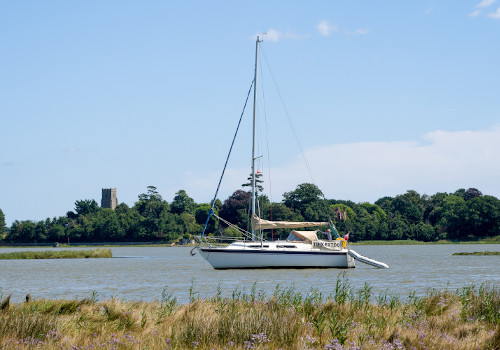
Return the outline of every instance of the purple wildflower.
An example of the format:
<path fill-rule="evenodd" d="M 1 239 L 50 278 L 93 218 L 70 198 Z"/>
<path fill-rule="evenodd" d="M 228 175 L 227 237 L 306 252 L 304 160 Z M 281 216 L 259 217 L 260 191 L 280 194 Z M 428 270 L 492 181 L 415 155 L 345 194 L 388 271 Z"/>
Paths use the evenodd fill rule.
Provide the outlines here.
<path fill-rule="evenodd" d="M 138 343 L 138 341 L 132 336 L 132 332 L 128 332 L 123 335 L 123 340 L 127 341 L 134 344 Z"/>
<path fill-rule="evenodd" d="M 405 348 L 402 342 L 398 339 L 394 339 L 393 344 L 394 349 L 400 350 L 404 350 Z"/>
<path fill-rule="evenodd" d="M 339 342 L 337 338 L 336 338 L 332 340 L 331 344 L 327 344 L 325 347 L 325 350 L 344 350 L 344 348 Z"/>
<path fill-rule="evenodd" d="M 257 342 L 257 343 L 261 344 L 267 342 L 269 342 L 269 340 L 264 332 L 257 334 L 253 334 L 251 337 L 251 341 L 255 343 Z"/>
<path fill-rule="evenodd" d="M 435 305 L 440 306 L 442 306 L 440 307 L 446 306 L 446 299 L 442 296 L 440 296 L 440 301 Z"/>
<path fill-rule="evenodd" d="M 361 350 L 361 348 L 357 346 L 355 342 L 352 342 L 350 343 L 351 345 L 349 349 L 350 350 Z"/>
<path fill-rule="evenodd" d="M 308 335 L 306 335 L 305 339 L 303 338 L 301 338 L 301 340 L 306 342 L 307 343 L 312 344 L 310 343 L 314 343 L 316 342 L 316 338 L 312 337 Z"/>

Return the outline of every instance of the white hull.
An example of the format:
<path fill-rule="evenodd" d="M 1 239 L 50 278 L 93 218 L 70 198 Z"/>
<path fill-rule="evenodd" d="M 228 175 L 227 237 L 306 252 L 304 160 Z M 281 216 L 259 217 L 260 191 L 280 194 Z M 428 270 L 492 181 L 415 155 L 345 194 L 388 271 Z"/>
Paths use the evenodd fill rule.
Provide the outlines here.
<path fill-rule="evenodd" d="M 295 251 L 268 249 L 239 249 L 217 248 L 199 248 L 200 253 L 210 264 L 214 269 L 242 269 L 247 268 L 251 269 L 260 268 L 351 268 L 355 267 L 355 260 L 348 254 L 348 250 L 344 249 L 337 251 L 323 251 L 317 250 L 299 251 Z"/>

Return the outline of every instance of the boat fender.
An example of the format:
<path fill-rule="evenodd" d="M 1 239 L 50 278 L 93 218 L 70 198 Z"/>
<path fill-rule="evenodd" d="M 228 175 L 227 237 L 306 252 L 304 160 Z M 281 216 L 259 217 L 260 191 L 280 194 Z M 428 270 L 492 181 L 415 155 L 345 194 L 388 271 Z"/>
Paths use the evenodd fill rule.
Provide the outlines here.
<path fill-rule="evenodd" d="M 345 239 L 340 237 L 339 237 L 335 240 L 337 240 L 341 241 L 342 246 L 344 249 L 347 243 Z"/>
<path fill-rule="evenodd" d="M 198 247 L 193 247 L 195 248 L 192 248 L 190 252 L 191 256 L 197 255 L 195 254 L 198 252 L 192 252 L 196 249 L 198 249 Z"/>

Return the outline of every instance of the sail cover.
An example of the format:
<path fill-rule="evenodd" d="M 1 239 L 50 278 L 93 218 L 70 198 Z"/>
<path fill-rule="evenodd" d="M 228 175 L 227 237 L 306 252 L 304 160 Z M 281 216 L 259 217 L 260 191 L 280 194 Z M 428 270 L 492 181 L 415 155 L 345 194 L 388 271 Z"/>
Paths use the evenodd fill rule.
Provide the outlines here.
<path fill-rule="evenodd" d="M 290 229 L 295 228 L 312 227 L 319 226 L 328 226 L 328 222 L 299 222 L 277 221 L 270 221 L 259 218 L 257 215 L 252 215 L 252 227 L 255 229 L 267 229 L 290 228 Z"/>

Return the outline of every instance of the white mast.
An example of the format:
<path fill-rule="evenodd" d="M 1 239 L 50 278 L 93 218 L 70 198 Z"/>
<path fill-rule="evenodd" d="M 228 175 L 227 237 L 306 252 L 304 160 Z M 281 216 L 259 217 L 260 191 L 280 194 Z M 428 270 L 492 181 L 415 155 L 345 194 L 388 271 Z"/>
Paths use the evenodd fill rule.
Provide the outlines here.
<path fill-rule="evenodd" d="M 257 83 L 258 59 L 258 55 L 259 43 L 260 41 L 259 36 L 257 36 L 256 45 L 255 63 L 254 84 L 254 94 L 253 117 L 253 127 L 252 150 L 252 161 L 251 165 L 252 169 L 252 197 L 251 202 L 252 206 L 251 213 L 251 217 L 255 216 L 256 210 L 256 203 L 255 172 L 255 152 L 256 130 L 256 117 Z M 255 239 L 255 229 L 252 222 L 251 232 L 252 236 L 252 241 L 256 240 Z"/>

